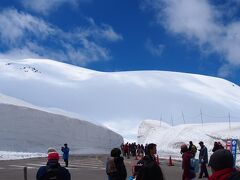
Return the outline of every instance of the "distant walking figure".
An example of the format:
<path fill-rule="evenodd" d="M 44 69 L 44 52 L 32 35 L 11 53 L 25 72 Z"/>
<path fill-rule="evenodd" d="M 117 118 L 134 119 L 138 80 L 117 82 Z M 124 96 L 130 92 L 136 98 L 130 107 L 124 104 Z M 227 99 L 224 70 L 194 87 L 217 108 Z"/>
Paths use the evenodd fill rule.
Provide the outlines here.
<path fill-rule="evenodd" d="M 208 162 L 208 152 L 206 147 L 202 141 L 200 141 L 199 144 L 201 147 L 199 155 L 199 159 L 201 166 L 199 177 L 200 178 L 205 177 L 208 178 L 209 177 L 208 172 L 206 165 Z M 203 175 L 204 173 L 204 176 Z"/>
<path fill-rule="evenodd" d="M 61 150 L 63 153 L 63 159 L 65 163 L 65 167 L 68 167 L 69 151 L 71 150 L 68 148 L 67 142 L 66 144 L 65 142 L 64 147 L 61 148 Z"/>
<path fill-rule="evenodd" d="M 66 168 L 62 167 L 61 166 L 58 161 L 59 161 L 59 155 L 54 148 L 49 148 L 48 153 L 48 160 L 46 166 L 44 166 L 40 167 L 37 173 L 36 178 L 38 180 L 71 180 L 71 177 L 69 172 Z"/>

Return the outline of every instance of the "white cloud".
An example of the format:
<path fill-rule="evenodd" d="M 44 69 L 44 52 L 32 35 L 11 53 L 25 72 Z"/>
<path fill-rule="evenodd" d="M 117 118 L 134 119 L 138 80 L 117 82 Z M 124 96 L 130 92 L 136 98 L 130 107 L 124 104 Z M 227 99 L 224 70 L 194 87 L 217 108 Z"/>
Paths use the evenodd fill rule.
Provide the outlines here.
<path fill-rule="evenodd" d="M 5 53 L 0 53 L 0 59 L 23 59 L 31 57 L 34 58 L 39 58 L 41 57 L 37 54 L 36 54 L 27 48 L 25 47 L 22 48 L 12 49 Z"/>
<path fill-rule="evenodd" d="M 3 43 L 6 44 L 10 45 L 15 45 L 23 41 L 24 41 L 25 34 L 31 33 L 35 36 L 39 36 L 39 38 L 44 38 L 55 32 L 53 31 L 55 31 L 49 24 L 38 18 L 22 12 L 18 12 L 17 10 L 13 9 L 4 9 L 0 14 L 0 37 Z"/>
<path fill-rule="evenodd" d="M 78 37 L 84 37 L 86 38 L 91 37 L 95 39 L 96 40 L 106 40 L 111 42 L 118 41 L 123 39 L 123 37 L 115 32 L 112 27 L 106 24 L 101 24 L 103 25 L 98 26 L 92 18 L 87 18 L 87 22 L 91 25 L 87 27 L 82 27 L 77 29 L 77 31 L 73 34 L 77 34 Z"/>
<path fill-rule="evenodd" d="M 102 37 L 108 39 L 110 41 L 115 41 L 124 39 L 122 37 L 122 36 L 119 35 L 115 33 L 111 26 L 105 24 L 104 23 L 103 28 L 100 32 Z"/>
<path fill-rule="evenodd" d="M 232 18 L 229 20 L 224 22 L 223 17 L 226 13 L 224 10 L 223 6 L 219 7 L 212 4 L 206 0 L 143 0 L 142 8 L 144 9 L 151 8 L 154 12 L 155 17 L 158 24 L 164 27 L 170 33 L 182 37 L 186 39 L 193 44 L 198 45 L 200 49 L 208 52 L 212 52 L 217 53 L 223 56 L 226 61 L 230 65 L 240 65 L 240 50 L 239 52 L 240 44 L 240 22 L 233 18 L 234 12 L 232 11 L 227 12 L 228 18 Z M 224 5 L 228 7 L 232 7 L 235 5 L 239 5 L 239 1 L 235 1 L 232 3 L 225 3 Z"/>
<path fill-rule="evenodd" d="M 225 27 L 225 36 L 222 38 L 219 37 L 219 44 L 215 44 L 216 46 L 220 46 L 230 64 L 234 65 L 240 65 L 240 50 L 239 52 L 240 46 L 240 21 L 238 22 L 234 22 Z"/>
<path fill-rule="evenodd" d="M 66 55 L 69 60 L 70 60 L 72 64 L 78 64 L 85 65 L 93 61 L 98 61 L 100 57 L 102 60 L 106 60 L 110 58 L 110 54 L 108 50 L 106 48 L 99 46 L 96 44 L 92 42 L 85 40 L 84 39 L 83 47 L 78 49 L 69 44 L 65 44 L 65 47 L 67 51 Z"/>
<path fill-rule="evenodd" d="M 224 77 L 228 77 L 232 75 L 232 70 L 231 66 L 230 66 L 226 64 L 222 66 L 221 66 L 218 71 L 218 75 L 221 77 L 226 78 Z"/>
<path fill-rule="evenodd" d="M 94 61 L 107 60 L 111 57 L 109 50 L 103 46 L 104 42 L 115 42 L 121 40 L 122 36 L 115 32 L 110 25 L 97 25 L 92 18 L 85 27 L 78 27 L 68 32 L 58 28 L 48 23 L 41 19 L 26 13 L 20 12 L 15 9 L 4 9 L 0 14 L 0 36 L 1 44 L 6 47 L 5 51 L 1 53 L 1 57 L 11 56 L 15 58 L 18 54 L 21 57 L 29 56 L 27 57 L 41 57 L 53 59 L 57 59 L 61 61 L 70 62 L 74 64 L 83 65 Z"/>
<path fill-rule="evenodd" d="M 161 56 L 165 47 L 163 44 L 156 44 L 158 45 L 153 44 L 153 42 L 149 39 L 147 39 L 145 45 L 146 49 L 154 56 Z"/>
<path fill-rule="evenodd" d="M 80 2 L 87 2 L 92 0 L 23 0 L 22 2 L 23 6 L 27 9 L 30 9 L 36 12 L 44 14 L 50 14 L 48 13 L 52 10 L 55 10 L 60 6 L 64 4 L 69 4 L 74 7 L 78 7 Z"/>

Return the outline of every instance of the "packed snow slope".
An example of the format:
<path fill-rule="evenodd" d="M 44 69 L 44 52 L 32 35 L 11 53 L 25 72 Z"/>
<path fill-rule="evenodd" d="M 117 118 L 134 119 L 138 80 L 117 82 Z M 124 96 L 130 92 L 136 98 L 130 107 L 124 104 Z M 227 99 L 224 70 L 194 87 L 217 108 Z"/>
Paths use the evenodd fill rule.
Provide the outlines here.
<path fill-rule="evenodd" d="M 171 124 L 193 123 L 208 122 L 222 122 L 228 121 L 229 113 L 231 117 L 231 121 L 238 121 L 240 109 L 240 87 L 237 85 L 223 79 L 200 75 L 183 73 L 158 71 L 140 71 L 118 72 L 99 72 L 47 59 L 26 59 L 22 60 L 0 60 L 0 93 L 12 97 L 17 98 L 33 105 L 39 107 L 53 111 L 58 111 L 69 116 L 75 117 L 108 127 L 115 131 L 122 134 L 126 139 L 135 139 L 137 135 L 137 129 L 140 122 L 145 119 L 160 119 Z"/>
<path fill-rule="evenodd" d="M 173 126 L 166 123 L 154 120 L 144 120 L 140 125 L 138 131 L 138 143 L 144 144 L 153 142 L 157 144 L 158 154 L 163 157 L 169 158 L 170 154 L 173 157 L 181 159 L 180 148 L 181 144 L 188 144 L 191 140 L 200 150 L 199 142 L 203 141 L 205 145 L 208 149 L 209 155 L 211 155 L 214 141 L 221 142 L 224 147 L 226 147 L 226 140 L 232 138 L 240 140 L 240 136 L 239 132 L 240 128 L 240 122 L 224 123 L 216 123 L 194 124 L 184 124 Z M 238 161 L 237 161 L 240 167 L 240 153 L 239 149 L 240 145 L 240 141 L 238 141 L 237 157 Z"/>
<path fill-rule="evenodd" d="M 59 150 L 63 145 L 64 143 L 68 143 L 71 150 L 71 154 L 97 154 L 103 153 L 108 154 L 112 148 L 120 145 L 123 141 L 122 136 L 106 128 L 85 121 L 51 113 L 21 106 L 5 104 L 0 104 L 0 115 L 1 113 L 0 122 L 0 159 L 1 161 L 2 151 L 25 152 L 36 152 L 45 153 L 49 147 L 54 147 Z"/>

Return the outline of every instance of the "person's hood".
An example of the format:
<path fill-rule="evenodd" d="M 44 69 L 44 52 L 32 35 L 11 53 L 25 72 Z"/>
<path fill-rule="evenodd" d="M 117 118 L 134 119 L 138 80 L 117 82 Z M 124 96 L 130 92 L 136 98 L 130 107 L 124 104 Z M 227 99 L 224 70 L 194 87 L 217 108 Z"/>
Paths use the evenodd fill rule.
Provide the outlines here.
<path fill-rule="evenodd" d="M 209 180 L 228 180 L 229 177 L 234 170 L 233 168 L 228 168 L 218 171 L 214 172 L 209 178 Z"/>

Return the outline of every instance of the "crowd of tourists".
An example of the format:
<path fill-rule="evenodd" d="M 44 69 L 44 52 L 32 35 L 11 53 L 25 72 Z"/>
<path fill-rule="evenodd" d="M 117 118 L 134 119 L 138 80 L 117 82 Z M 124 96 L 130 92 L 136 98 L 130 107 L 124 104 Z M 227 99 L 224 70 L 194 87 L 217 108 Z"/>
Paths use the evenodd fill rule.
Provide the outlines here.
<path fill-rule="evenodd" d="M 144 147 L 142 144 L 128 143 L 128 142 L 118 147 L 112 149 L 109 156 L 106 161 L 106 173 L 109 180 L 162 180 L 167 179 L 162 171 L 157 154 L 157 145 L 153 143 L 147 144 Z M 215 142 L 212 151 L 213 153 L 208 160 L 208 150 L 203 141 L 200 141 L 198 147 L 191 141 L 187 144 L 182 144 L 180 148 L 180 153 L 182 157 L 182 180 L 192 180 L 206 178 L 209 180 L 240 180 L 240 172 L 234 167 L 234 159 L 232 153 L 228 150 L 219 142 Z M 48 148 L 48 160 L 46 165 L 39 168 L 36 177 L 37 180 L 48 180 L 52 179 L 57 180 L 70 180 L 71 176 L 67 168 L 69 163 L 68 161 L 70 148 L 65 143 L 61 150 L 63 154 L 63 159 L 65 163 L 65 167 L 62 167 L 59 162 L 59 155 L 54 148 Z M 134 166 L 133 174 L 128 176 L 124 161 L 124 157 L 129 158 L 137 156 L 141 157 Z M 211 168 L 211 175 L 209 174 L 208 169 Z M 198 152 L 198 158 L 196 156 Z"/>
<path fill-rule="evenodd" d="M 123 142 L 120 147 L 121 149 L 121 151 L 124 157 L 130 158 L 130 156 L 134 156 L 132 157 L 139 156 L 145 156 L 143 155 L 147 153 L 146 152 L 148 144 L 145 145 L 145 146 L 142 144 L 136 144 L 136 142 L 130 143 L 129 144 L 128 142 L 124 144 Z"/>
<path fill-rule="evenodd" d="M 224 149 L 223 145 L 219 142 L 215 142 L 212 150 L 213 154 L 210 156 L 210 160 L 208 160 L 208 150 L 203 141 L 198 142 L 199 146 L 198 149 L 191 140 L 188 144 L 182 144 L 180 148 L 180 152 L 182 156 L 182 180 L 191 180 L 200 179 L 204 178 L 210 180 L 240 180 L 240 172 L 235 168 L 234 163 L 234 159 L 232 154 L 228 149 Z M 140 145 L 126 143 L 121 145 L 121 150 L 117 148 L 118 150 L 118 155 L 116 158 L 121 158 L 120 164 L 116 163 L 120 161 L 114 161 L 115 156 L 111 156 L 111 162 L 109 159 L 107 162 L 107 167 L 106 172 L 108 176 L 109 180 L 126 180 L 127 176 L 123 158 L 122 159 L 120 155 L 122 150 L 124 156 L 128 157 L 130 155 L 135 156 L 134 152 L 140 151 L 144 153 L 144 156 L 139 160 L 135 166 L 135 170 L 133 174 L 129 176 L 128 180 L 162 180 L 166 179 L 161 169 L 159 162 L 156 157 L 157 151 L 157 145 L 153 143 L 144 146 Z M 112 164 L 113 161 L 116 168 L 109 168 L 109 164 Z M 208 166 L 211 170 L 211 175 L 209 175 Z M 196 156 L 197 152 L 199 152 L 198 158 Z M 112 173 L 113 169 L 114 169 L 114 173 Z M 116 149 L 113 150 L 116 151 Z"/>

